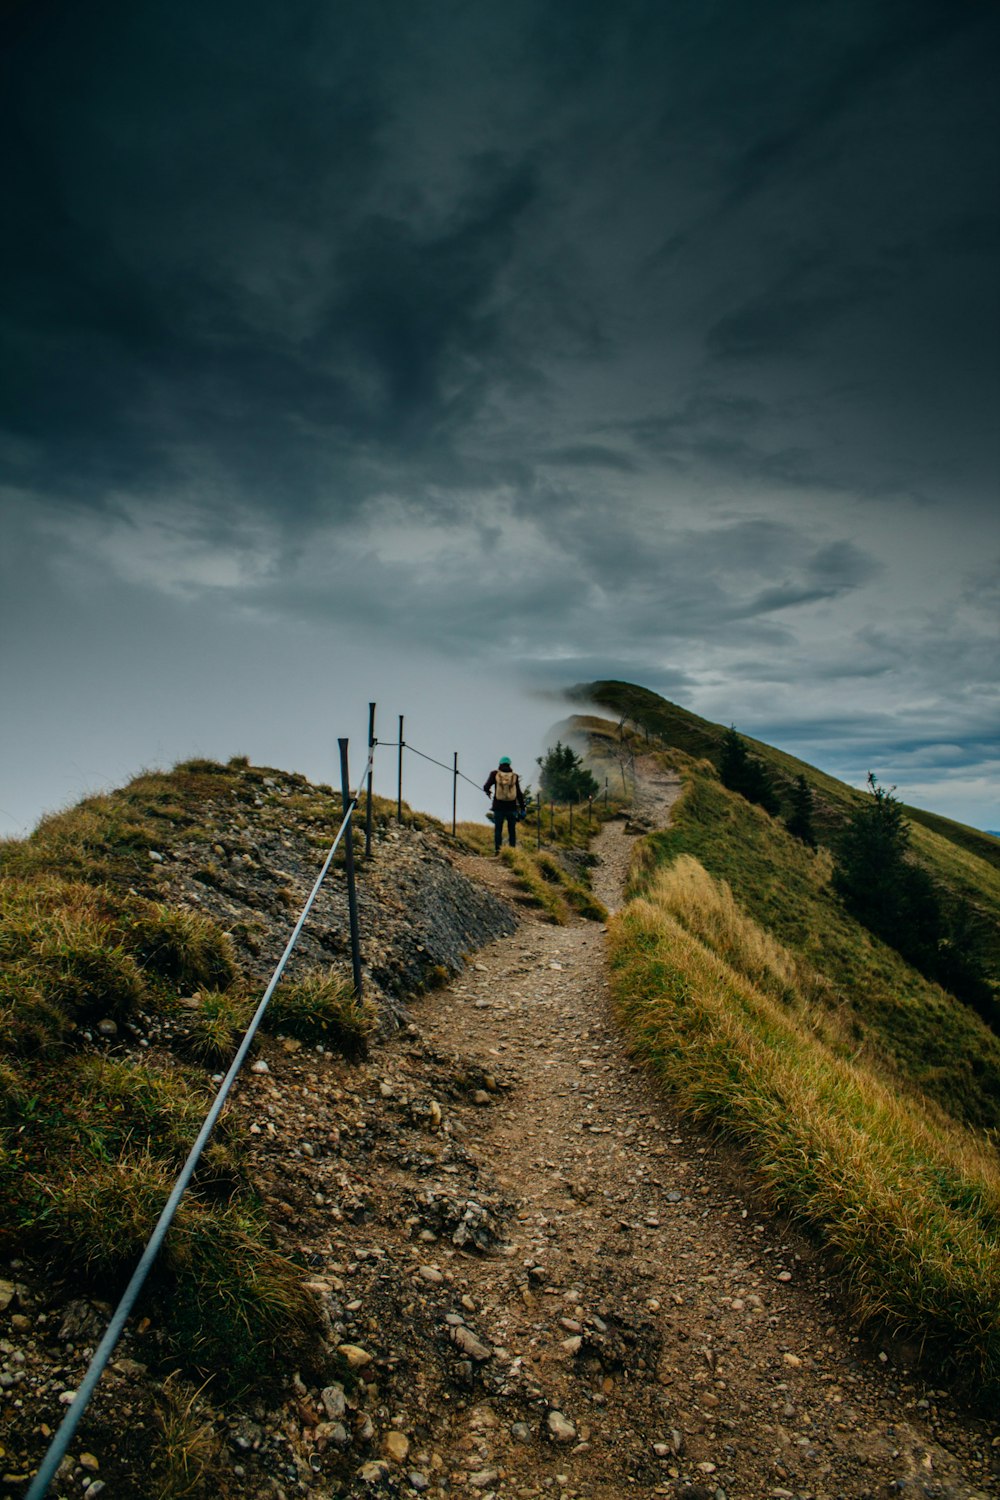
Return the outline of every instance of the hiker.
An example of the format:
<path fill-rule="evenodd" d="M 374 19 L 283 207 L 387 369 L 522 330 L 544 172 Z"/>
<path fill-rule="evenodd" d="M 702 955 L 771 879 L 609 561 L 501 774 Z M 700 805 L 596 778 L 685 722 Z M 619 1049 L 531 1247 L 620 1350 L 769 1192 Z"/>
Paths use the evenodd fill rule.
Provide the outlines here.
<path fill-rule="evenodd" d="M 508 841 L 511 847 L 516 847 L 516 825 L 519 814 L 523 816 L 525 811 L 525 799 L 517 773 L 512 770 L 510 758 L 505 756 L 500 758 L 497 769 L 491 771 L 483 789 L 488 794 L 493 793 L 492 801 L 495 843 L 495 852 L 499 854 L 502 842 L 503 828 L 505 821 L 508 829 Z"/>

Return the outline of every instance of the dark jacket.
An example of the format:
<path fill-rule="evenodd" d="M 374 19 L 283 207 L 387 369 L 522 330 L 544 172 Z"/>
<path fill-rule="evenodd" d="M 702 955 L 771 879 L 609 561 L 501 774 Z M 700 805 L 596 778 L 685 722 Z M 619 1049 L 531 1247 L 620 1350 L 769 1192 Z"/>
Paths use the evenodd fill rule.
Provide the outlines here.
<path fill-rule="evenodd" d="M 516 801 L 499 801 L 494 794 L 492 805 L 494 810 L 508 810 L 516 805 L 523 813 L 525 809 L 525 799 L 517 773 L 514 773 L 516 777 Z M 492 793 L 495 786 L 498 768 L 491 771 L 483 789 L 488 794 Z"/>

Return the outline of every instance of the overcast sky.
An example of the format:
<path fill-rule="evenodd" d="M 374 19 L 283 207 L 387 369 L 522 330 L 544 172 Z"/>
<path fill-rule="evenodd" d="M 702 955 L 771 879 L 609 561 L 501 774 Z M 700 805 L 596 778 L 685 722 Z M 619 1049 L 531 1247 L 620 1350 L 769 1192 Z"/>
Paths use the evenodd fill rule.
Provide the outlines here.
<path fill-rule="evenodd" d="M 625 677 L 861 784 L 870 767 L 912 801 L 980 826 L 1000 828 L 997 661 L 1000 585 L 999 8 L 989 0 L 617 0 L 339 0 L 119 0 L 9 0 L 0 10 L 0 426 L 2 753 L 0 829 L 22 832 L 45 810 L 190 754 L 242 754 L 332 780 L 339 734 L 360 750 L 372 698 L 386 738 L 403 712 L 412 742 L 482 780 L 501 752 L 528 768 L 560 710 L 545 693 L 595 676 Z M 428 767 L 408 783 L 417 805 L 450 809 L 448 778 Z M 481 815 L 485 800 L 466 787 L 460 812 Z"/>

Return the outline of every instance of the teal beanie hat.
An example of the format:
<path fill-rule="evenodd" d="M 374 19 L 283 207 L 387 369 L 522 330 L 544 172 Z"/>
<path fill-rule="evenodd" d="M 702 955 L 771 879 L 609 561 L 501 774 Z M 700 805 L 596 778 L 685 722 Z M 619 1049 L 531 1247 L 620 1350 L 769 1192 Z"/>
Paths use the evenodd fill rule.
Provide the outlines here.
<path fill-rule="evenodd" d="M 501 766 L 508 765 L 508 767 L 511 763 L 510 757 L 504 756 L 499 759 L 498 764 Z"/>

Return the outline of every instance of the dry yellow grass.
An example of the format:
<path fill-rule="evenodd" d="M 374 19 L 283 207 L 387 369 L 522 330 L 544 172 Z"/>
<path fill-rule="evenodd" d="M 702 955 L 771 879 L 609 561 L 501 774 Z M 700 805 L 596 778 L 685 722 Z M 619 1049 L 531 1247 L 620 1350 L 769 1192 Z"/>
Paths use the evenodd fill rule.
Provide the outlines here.
<path fill-rule="evenodd" d="M 867 1066 L 838 1054 L 813 1025 L 814 1004 L 800 986 L 803 972 L 797 960 L 739 910 L 726 886 L 711 879 L 693 860 L 654 879 L 648 897 L 634 900 L 611 927 L 612 971 L 616 1004 L 635 1049 L 687 1109 L 741 1142 L 778 1203 L 814 1228 L 840 1255 L 858 1314 L 933 1342 L 990 1385 L 1000 1385 L 1000 1165 L 990 1142 L 913 1097 L 902 1097 Z"/>

